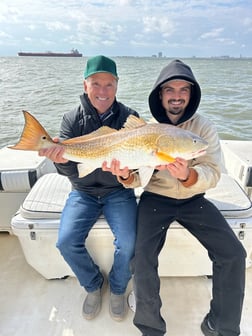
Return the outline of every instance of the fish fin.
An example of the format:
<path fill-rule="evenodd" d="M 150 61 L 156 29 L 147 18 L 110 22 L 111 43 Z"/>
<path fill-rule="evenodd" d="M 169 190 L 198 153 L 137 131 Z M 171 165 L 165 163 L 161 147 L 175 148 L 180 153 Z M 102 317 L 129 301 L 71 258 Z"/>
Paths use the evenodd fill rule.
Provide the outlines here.
<path fill-rule="evenodd" d="M 152 123 L 156 124 L 159 122 L 153 117 L 151 118 L 149 118 L 148 123 L 154 124 Z"/>
<path fill-rule="evenodd" d="M 117 132 L 118 132 L 118 130 L 111 128 L 107 126 L 103 126 L 98 129 L 88 134 L 73 138 L 62 141 L 62 144 L 72 144 L 81 143 L 95 138 L 101 136 L 111 134 Z"/>
<path fill-rule="evenodd" d="M 43 147 L 43 143 L 47 143 L 48 144 L 49 142 L 53 143 L 53 141 L 41 124 L 39 123 L 37 119 L 28 112 L 27 111 L 23 111 L 24 116 L 25 120 L 25 124 L 19 141 L 16 145 L 10 146 L 7 148 L 18 150 L 25 150 L 36 151 L 42 148 Z"/>
<path fill-rule="evenodd" d="M 175 161 L 175 158 L 174 158 L 168 154 L 165 153 L 160 151 L 157 151 L 156 154 L 157 157 L 161 160 L 165 162 L 169 162 L 171 163 Z"/>
<path fill-rule="evenodd" d="M 77 165 L 79 176 L 79 178 L 84 177 L 91 173 L 94 169 L 90 167 L 87 167 L 87 165 L 82 163 L 80 163 Z"/>
<path fill-rule="evenodd" d="M 133 115 L 129 115 L 126 121 L 123 126 L 123 129 L 127 129 L 128 130 L 144 126 L 147 124 L 144 120 Z"/>
<path fill-rule="evenodd" d="M 139 175 L 141 183 L 141 186 L 144 187 L 147 185 L 151 178 L 155 169 L 156 168 L 150 167 L 140 167 L 138 170 Z"/>

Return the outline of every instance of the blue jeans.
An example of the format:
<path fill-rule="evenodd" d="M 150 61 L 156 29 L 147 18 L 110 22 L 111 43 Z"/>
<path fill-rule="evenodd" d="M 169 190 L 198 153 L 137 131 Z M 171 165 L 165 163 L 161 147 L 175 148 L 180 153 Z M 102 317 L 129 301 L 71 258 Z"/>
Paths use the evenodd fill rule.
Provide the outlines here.
<path fill-rule="evenodd" d="M 130 262 L 133 256 L 136 236 L 136 219 L 137 205 L 133 189 L 121 189 L 107 194 L 102 197 L 95 197 L 81 191 L 73 190 L 69 195 L 62 213 L 57 246 L 66 261 L 74 272 L 80 283 L 88 292 L 92 292 L 100 288 L 104 280 L 98 266 L 94 262 L 85 246 L 85 241 L 89 232 L 101 214 L 103 213 L 114 236 L 114 242 L 115 248 L 113 264 L 109 274 L 109 282 L 111 291 L 115 294 L 123 294 L 131 277 L 130 266 Z M 101 249 L 100 253 L 104 253 Z"/>
<path fill-rule="evenodd" d="M 212 299 L 210 303 L 209 320 L 221 336 L 240 336 L 240 322 L 244 295 L 245 279 L 245 265 L 246 251 L 218 209 L 202 195 L 198 195 L 191 198 L 178 200 L 145 191 L 141 196 L 138 209 L 137 236 L 134 261 L 134 286 L 136 301 L 136 313 L 134 319 L 135 326 L 139 328 L 143 334 L 150 336 L 163 336 L 166 332 L 166 323 L 161 315 L 160 310 L 162 303 L 160 295 L 160 280 L 158 274 L 158 256 L 164 245 L 168 229 L 171 223 L 176 220 L 195 237 L 207 250 L 213 264 Z"/>

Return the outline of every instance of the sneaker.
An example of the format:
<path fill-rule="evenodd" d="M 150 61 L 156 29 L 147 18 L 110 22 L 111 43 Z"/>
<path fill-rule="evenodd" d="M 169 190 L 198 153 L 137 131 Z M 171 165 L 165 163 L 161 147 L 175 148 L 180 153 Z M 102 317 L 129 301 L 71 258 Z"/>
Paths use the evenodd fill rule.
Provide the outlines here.
<path fill-rule="evenodd" d="M 122 321 L 124 318 L 127 312 L 127 305 L 126 301 L 125 296 L 124 294 L 119 295 L 113 294 L 111 291 L 110 296 L 110 303 L 109 308 L 111 317 L 116 321 Z"/>
<path fill-rule="evenodd" d="M 92 292 L 89 292 L 86 297 L 83 304 L 82 313 L 84 318 L 88 320 L 94 319 L 97 316 L 101 309 L 102 297 L 102 293 L 104 289 L 105 285 L 105 277 L 101 288 L 98 289 Z"/>
<path fill-rule="evenodd" d="M 208 315 L 206 315 L 206 316 L 201 324 L 201 329 L 204 335 L 207 336 L 220 336 L 218 332 L 212 328 L 212 326 L 210 324 L 208 317 Z"/>

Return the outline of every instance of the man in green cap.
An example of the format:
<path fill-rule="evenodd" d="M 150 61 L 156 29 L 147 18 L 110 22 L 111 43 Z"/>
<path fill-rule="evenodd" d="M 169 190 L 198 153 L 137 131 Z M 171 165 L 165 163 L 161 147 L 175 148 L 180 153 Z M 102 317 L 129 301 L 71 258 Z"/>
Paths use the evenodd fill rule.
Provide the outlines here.
<path fill-rule="evenodd" d="M 74 272 L 80 283 L 85 289 L 87 293 L 82 309 L 84 318 L 93 319 L 99 312 L 101 308 L 102 294 L 101 290 L 104 284 L 104 276 L 93 260 L 85 246 L 85 241 L 89 232 L 99 217 L 103 213 L 113 233 L 115 246 L 114 261 L 108 276 L 110 291 L 110 313 L 113 319 L 119 321 L 123 319 L 127 311 L 125 293 L 131 274 L 129 265 L 134 251 L 136 232 L 136 213 L 137 205 L 133 189 L 125 189 L 110 172 L 106 172 L 99 168 L 85 177 L 78 178 L 77 163 L 65 160 L 62 156 L 64 150 L 59 147 L 54 147 L 50 149 L 41 150 L 40 155 L 46 156 L 54 162 L 58 172 L 68 177 L 72 185 L 72 189 L 66 202 L 61 218 L 57 246 L 66 261 Z M 96 130 L 104 125 L 116 129 L 121 129 L 130 114 L 138 116 L 137 112 L 117 101 L 116 96 L 118 81 L 116 63 L 111 59 L 102 55 L 88 59 L 84 73 L 84 93 L 80 96 L 81 104 L 72 111 L 65 114 L 61 124 L 60 139 L 63 140 L 84 135 Z M 104 253 L 101 248 L 100 254 Z"/>

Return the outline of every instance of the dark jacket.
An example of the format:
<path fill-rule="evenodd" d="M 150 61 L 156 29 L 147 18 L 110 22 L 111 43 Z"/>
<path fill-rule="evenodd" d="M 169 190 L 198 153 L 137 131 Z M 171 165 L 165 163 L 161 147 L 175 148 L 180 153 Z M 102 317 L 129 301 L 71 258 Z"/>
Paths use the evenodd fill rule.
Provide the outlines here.
<path fill-rule="evenodd" d="M 121 103 L 115 100 L 104 120 L 101 120 L 98 113 L 89 100 L 85 92 L 80 98 L 81 104 L 74 110 L 64 114 L 61 125 L 60 136 L 61 140 L 67 139 L 84 135 L 96 130 L 102 126 L 108 126 L 117 130 L 121 129 L 127 118 L 131 114 L 138 116 L 138 113 Z M 70 161 L 65 164 L 59 164 L 55 163 L 58 173 L 68 177 L 72 185 L 73 189 L 83 191 L 95 196 L 102 196 L 109 192 L 118 190 L 123 188 L 122 184 L 118 182 L 116 177 L 109 172 L 104 172 L 100 167 L 88 175 L 82 178 L 78 177 L 77 163 Z"/>
<path fill-rule="evenodd" d="M 157 80 L 149 97 L 149 104 L 151 112 L 153 116 L 158 122 L 171 124 L 171 123 L 165 112 L 164 108 L 162 106 L 159 94 L 160 90 L 160 86 L 164 83 L 170 80 L 177 79 L 188 81 L 193 84 L 191 90 L 191 97 L 185 113 L 178 122 L 177 125 L 191 118 L 196 111 L 199 105 L 201 97 L 201 90 L 199 85 L 195 78 L 191 69 L 188 65 L 179 60 L 174 60 L 165 67 L 162 70 Z"/>

